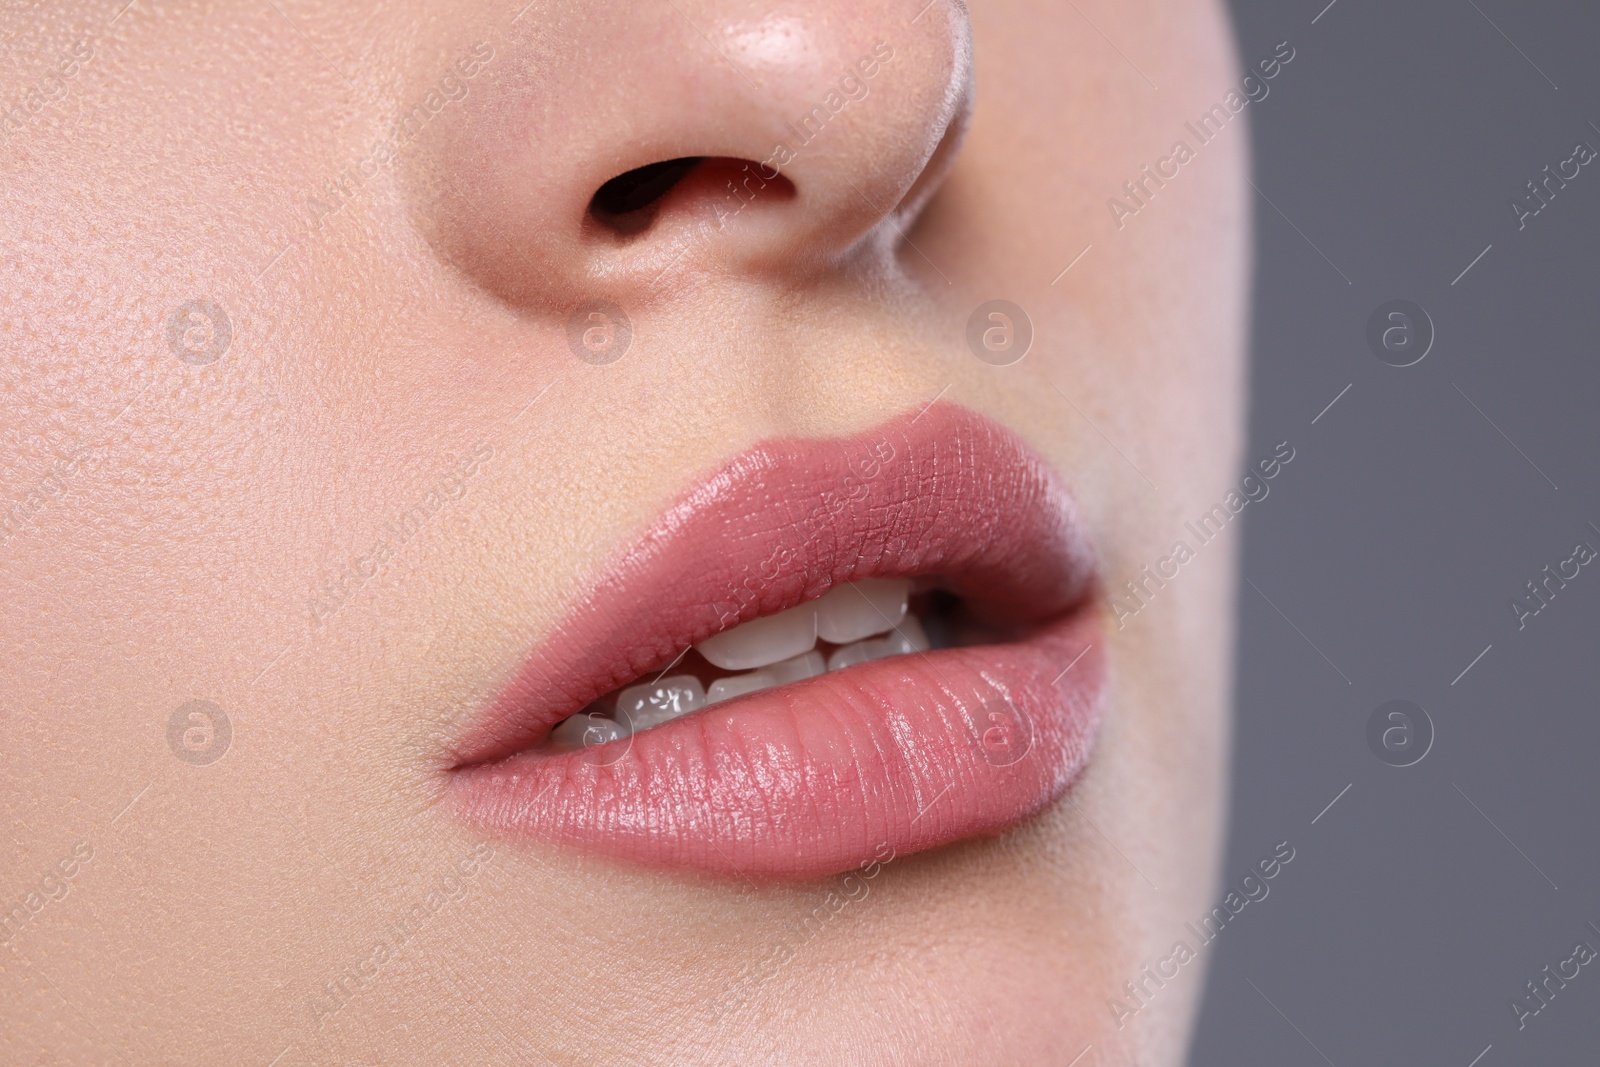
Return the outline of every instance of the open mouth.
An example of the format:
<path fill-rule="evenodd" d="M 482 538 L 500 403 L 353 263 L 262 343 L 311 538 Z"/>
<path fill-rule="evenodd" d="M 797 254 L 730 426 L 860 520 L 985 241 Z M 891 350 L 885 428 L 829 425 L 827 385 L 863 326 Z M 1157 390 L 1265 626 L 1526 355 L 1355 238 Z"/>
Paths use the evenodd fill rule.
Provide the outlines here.
<path fill-rule="evenodd" d="M 869 579 L 837 585 L 819 599 L 738 625 L 700 642 L 663 670 L 608 693 L 557 725 L 549 737 L 550 750 L 570 751 L 618 740 L 725 701 L 886 658 L 983 643 L 996 638 L 995 628 L 970 617 L 960 597 L 926 580 Z"/>
<path fill-rule="evenodd" d="M 680 498 L 639 541 L 618 555 L 602 580 L 468 729 L 458 748 L 450 793 L 463 817 L 500 835 L 569 847 L 626 862 L 750 878 L 807 878 L 843 871 L 892 850 L 900 855 L 1010 828 L 1050 805 L 1087 764 L 1105 685 L 1092 554 L 1060 477 L 1006 429 L 956 405 L 940 404 L 851 439 L 769 441 L 733 460 Z"/>

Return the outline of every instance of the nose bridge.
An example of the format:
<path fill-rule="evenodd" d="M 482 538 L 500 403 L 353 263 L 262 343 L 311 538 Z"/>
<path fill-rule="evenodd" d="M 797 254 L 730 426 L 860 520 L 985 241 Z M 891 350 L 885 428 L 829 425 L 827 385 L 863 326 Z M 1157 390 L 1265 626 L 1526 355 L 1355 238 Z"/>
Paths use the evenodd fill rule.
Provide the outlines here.
<path fill-rule="evenodd" d="M 591 293 L 597 283 L 616 290 L 656 284 L 676 271 L 729 272 L 779 280 L 822 269 L 858 244 L 911 190 L 959 110 L 969 68 L 965 12 L 949 0 L 938 0 L 919 15 L 915 4 L 888 0 L 790 5 L 763 11 L 727 0 L 644 5 L 600 4 L 573 11 L 508 49 L 506 67 L 429 146 L 427 166 L 440 180 L 423 185 L 432 198 L 418 214 L 444 257 L 513 304 L 560 306 Z"/>

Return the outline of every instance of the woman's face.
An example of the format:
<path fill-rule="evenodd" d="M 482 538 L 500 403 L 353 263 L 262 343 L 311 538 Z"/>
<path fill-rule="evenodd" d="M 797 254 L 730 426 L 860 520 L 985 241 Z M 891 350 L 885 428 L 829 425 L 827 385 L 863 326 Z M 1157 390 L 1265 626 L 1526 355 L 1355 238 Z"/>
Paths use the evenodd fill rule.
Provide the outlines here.
<path fill-rule="evenodd" d="M 0 382 L 3 386 L 0 941 L 0 1058 L 8 1062 L 1158 1064 L 1181 1058 L 1204 960 L 1159 983 L 1146 974 L 1211 906 L 1226 757 L 1232 539 L 1213 541 L 1161 582 L 1146 574 L 1230 487 L 1239 439 L 1247 223 L 1242 120 L 1201 142 L 1186 126 L 1237 87 L 1224 12 L 1215 2 L 1042 4 L 1021 0 L 699 0 L 160 5 L 141 0 L 0 15 Z M 619 739 L 620 701 L 690 714 Z M 688 652 L 690 644 L 784 610 L 785 619 Z"/>

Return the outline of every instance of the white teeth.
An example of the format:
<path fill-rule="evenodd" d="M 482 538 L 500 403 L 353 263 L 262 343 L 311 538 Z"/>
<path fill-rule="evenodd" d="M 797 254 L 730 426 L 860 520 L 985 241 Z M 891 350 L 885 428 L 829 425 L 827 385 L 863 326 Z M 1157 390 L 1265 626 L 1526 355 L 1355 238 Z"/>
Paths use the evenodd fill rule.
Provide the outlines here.
<path fill-rule="evenodd" d="M 765 669 L 765 673 L 771 674 L 779 684 L 786 684 L 819 675 L 826 672 L 826 663 L 821 653 L 814 650 L 773 665 Z"/>
<path fill-rule="evenodd" d="M 911 582 L 905 579 L 868 579 L 835 588 L 814 603 L 818 616 L 818 636 L 831 643 L 845 644 L 890 631 L 906 615 Z"/>
<path fill-rule="evenodd" d="M 857 642 L 835 650 L 828 659 L 827 667 L 829 671 L 836 671 L 868 661 L 891 656 L 927 651 L 930 645 L 925 633 L 916 617 L 909 614 L 900 624 L 895 632 L 884 637 Z"/>
<path fill-rule="evenodd" d="M 628 730 L 623 724 L 596 713 L 579 713 L 568 718 L 556 726 L 551 734 L 551 743 L 559 749 L 574 750 L 620 739 L 628 735 Z"/>
<path fill-rule="evenodd" d="M 814 650 L 759 670 L 715 681 L 710 685 L 704 704 L 709 705 L 735 697 L 816 676 L 826 672 L 826 663 L 821 653 Z"/>
<path fill-rule="evenodd" d="M 697 710 L 706 704 L 706 694 L 699 679 L 690 674 L 666 678 L 654 683 L 635 686 L 623 690 L 618 694 L 616 717 L 630 732 L 635 733 Z"/>
<path fill-rule="evenodd" d="M 706 704 L 710 705 L 739 696 L 777 686 L 779 682 L 771 673 L 760 670 L 714 681 L 711 685 L 706 698 Z"/>
<path fill-rule="evenodd" d="M 816 600 L 774 615 L 755 619 L 706 639 L 695 647 L 709 663 L 724 670 L 744 672 L 714 681 L 706 689 L 695 675 L 684 674 L 626 688 L 560 723 L 550 734 L 555 748 L 571 750 L 618 740 L 720 702 L 877 659 L 929 650 L 930 644 L 917 617 L 907 613 L 912 582 L 905 579 L 869 579 L 836 587 Z M 839 646 L 827 658 L 814 648 L 819 638 Z"/>
<path fill-rule="evenodd" d="M 840 647 L 830 654 L 827 665 L 829 671 L 841 670 L 881 656 L 875 654 L 876 648 L 881 642 L 874 640 L 868 640 Z"/>
<path fill-rule="evenodd" d="M 899 642 L 906 647 L 897 648 L 893 654 L 906 654 L 912 652 L 925 652 L 930 650 L 931 643 L 918 617 L 914 615 L 907 615 L 898 626 L 896 633 L 892 639 L 904 639 Z"/>
<path fill-rule="evenodd" d="M 701 641 L 695 648 L 713 665 L 726 670 L 743 670 L 771 665 L 807 652 L 814 647 L 817 636 L 817 614 L 814 601 L 774 615 L 755 619 Z"/>
<path fill-rule="evenodd" d="M 906 616 L 911 582 L 905 579 L 869 579 L 837 587 L 819 599 L 771 616 L 755 619 L 704 640 L 696 648 L 713 665 L 728 670 L 744 670 L 772 665 L 810 651 L 818 638 L 837 644 L 847 644 L 890 631 Z"/>

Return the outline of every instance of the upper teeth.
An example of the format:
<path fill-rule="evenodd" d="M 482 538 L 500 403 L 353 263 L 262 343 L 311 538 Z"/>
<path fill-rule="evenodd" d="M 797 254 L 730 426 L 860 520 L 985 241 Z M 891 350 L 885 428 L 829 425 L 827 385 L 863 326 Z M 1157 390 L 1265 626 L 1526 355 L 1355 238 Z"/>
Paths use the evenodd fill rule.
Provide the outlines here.
<path fill-rule="evenodd" d="M 908 615 L 894 632 L 881 637 L 857 642 L 835 649 L 828 658 L 827 671 L 834 671 L 875 659 L 929 650 L 929 640 L 916 616 Z"/>
<path fill-rule="evenodd" d="M 653 683 L 629 687 L 619 693 L 617 699 L 616 718 L 631 732 L 636 732 L 699 709 L 706 704 L 706 695 L 699 679 L 691 675 L 669 677 Z"/>
<path fill-rule="evenodd" d="M 828 670 L 821 652 L 812 650 L 790 659 L 759 669 L 715 681 L 711 685 L 706 698 L 707 705 L 738 696 L 819 675 Z"/>
<path fill-rule="evenodd" d="M 910 583 L 907 579 L 869 579 L 836 587 L 818 599 L 777 614 L 755 619 L 706 639 L 695 647 L 713 665 L 730 670 L 745 670 L 782 662 L 812 650 L 818 638 L 841 645 L 891 631 L 907 612 Z"/>
<path fill-rule="evenodd" d="M 775 615 L 759 618 L 713 636 L 695 647 L 716 667 L 746 672 L 712 682 L 708 691 L 694 675 L 677 675 L 629 687 L 616 694 L 615 719 L 591 711 L 572 716 L 554 728 L 551 740 L 561 748 L 577 748 L 615 740 L 725 700 L 884 657 L 928 650 L 930 644 L 917 618 L 907 614 L 910 581 L 902 579 L 870 579 L 837 587 L 820 598 Z M 814 647 L 818 638 L 840 645 L 825 659 Z"/>

